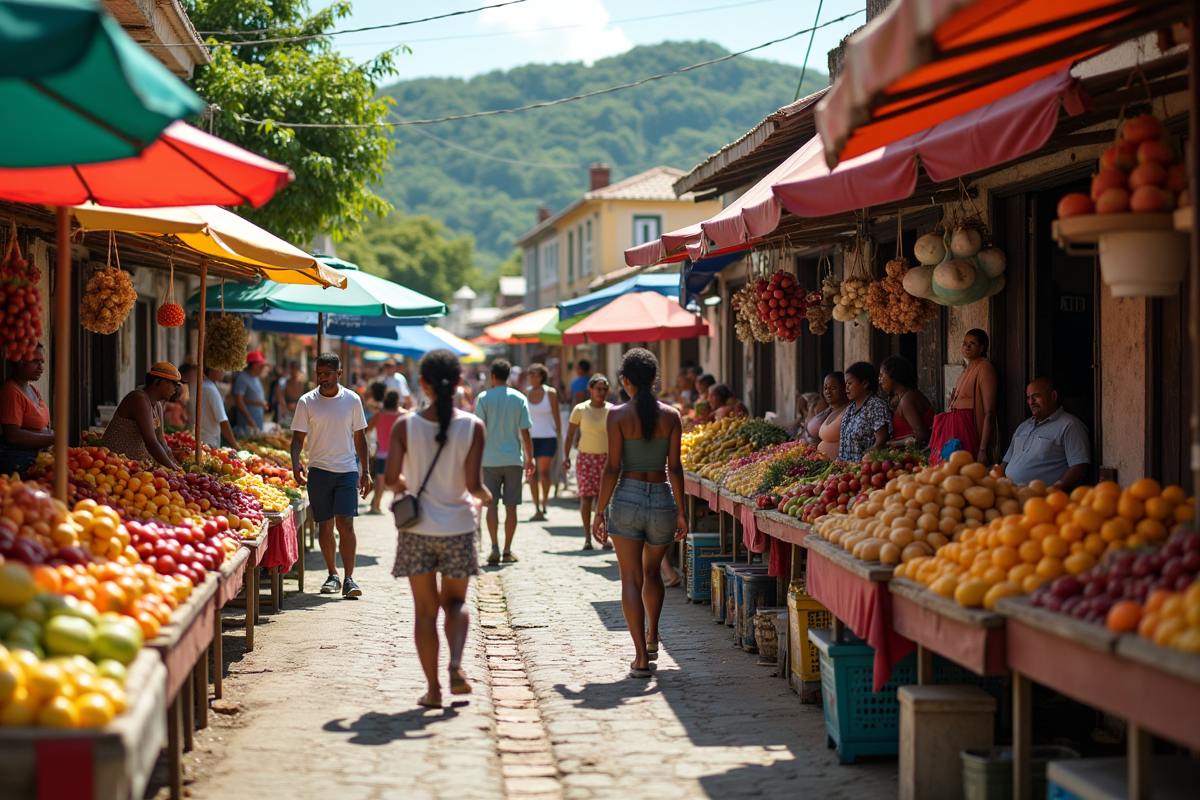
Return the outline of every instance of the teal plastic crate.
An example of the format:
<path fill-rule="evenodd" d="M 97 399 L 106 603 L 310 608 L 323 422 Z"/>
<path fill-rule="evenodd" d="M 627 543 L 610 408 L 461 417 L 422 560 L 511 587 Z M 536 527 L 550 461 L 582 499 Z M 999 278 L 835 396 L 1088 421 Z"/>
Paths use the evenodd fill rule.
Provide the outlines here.
<path fill-rule="evenodd" d="M 687 536 L 686 545 L 687 599 L 694 601 L 711 601 L 711 570 L 714 563 L 732 560 L 732 556 L 720 552 L 720 534 L 691 533 Z"/>
<path fill-rule="evenodd" d="M 916 654 L 911 654 L 894 666 L 890 680 L 877 692 L 873 692 L 874 647 L 848 633 L 844 642 L 834 643 L 831 629 L 809 628 L 808 638 L 819 651 L 822 694 L 828 746 L 837 749 L 842 763 L 851 764 L 861 755 L 896 755 L 899 749 L 899 705 L 896 692 L 899 686 L 916 684 Z M 943 658 L 934 656 L 933 665 L 934 684 L 979 686 L 1002 702 L 1007 679 L 1003 677 L 983 678 Z"/>

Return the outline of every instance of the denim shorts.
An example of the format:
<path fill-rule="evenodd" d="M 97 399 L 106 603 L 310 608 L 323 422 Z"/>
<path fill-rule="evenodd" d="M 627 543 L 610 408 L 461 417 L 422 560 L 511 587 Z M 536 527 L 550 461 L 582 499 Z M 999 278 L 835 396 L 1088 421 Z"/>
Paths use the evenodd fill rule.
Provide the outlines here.
<path fill-rule="evenodd" d="M 557 439 L 554 437 L 536 437 L 531 439 L 534 458 L 552 458 L 556 455 L 557 449 Z"/>
<path fill-rule="evenodd" d="M 339 517 L 357 517 L 359 476 L 358 472 L 337 473 L 315 468 L 309 468 L 307 490 L 315 522 L 321 523 Z"/>
<path fill-rule="evenodd" d="M 622 478 L 608 506 L 606 528 L 608 534 L 643 541 L 650 546 L 661 546 L 669 544 L 674 539 L 678 514 L 671 486 L 667 483 L 652 483 Z"/>

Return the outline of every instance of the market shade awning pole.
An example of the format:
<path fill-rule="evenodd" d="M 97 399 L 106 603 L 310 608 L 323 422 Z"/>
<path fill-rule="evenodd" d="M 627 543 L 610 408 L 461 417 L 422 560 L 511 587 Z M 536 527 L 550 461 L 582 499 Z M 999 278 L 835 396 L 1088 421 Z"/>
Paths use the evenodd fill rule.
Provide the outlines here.
<path fill-rule="evenodd" d="M 325 315 L 323 311 L 318 314 L 318 323 L 316 345 L 316 355 L 318 359 L 322 354 L 325 323 Z"/>
<path fill-rule="evenodd" d="M 1190 271 L 1189 280 L 1189 335 L 1191 350 L 1191 414 L 1190 425 L 1192 434 L 1191 465 L 1193 483 L 1192 488 L 1193 494 L 1200 485 L 1200 203 L 1193 202 L 1191 210 L 1192 220 Z M 1200 65 L 1195 38 L 1196 27 L 1200 20 L 1200 0 L 1192 0 L 1190 6 L 1192 22 L 1193 41 L 1188 45 L 1188 70 L 1190 94 L 1189 115 L 1189 138 L 1190 158 L 1186 159 L 1190 169 L 1189 183 L 1190 187 L 1197 187 L 1200 174 L 1200 116 L 1200 78 L 1196 75 Z"/>
<path fill-rule="evenodd" d="M 54 337 L 54 496 L 64 502 L 68 502 L 68 473 L 69 419 L 71 376 L 71 327 L 72 269 L 69 237 L 70 233 L 70 213 L 66 206 L 57 206 L 56 212 L 55 332 Z"/>
<path fill-rule="evenodd" d="M 202 449 L 201 426 L 203 387 L 205 377 L 204 354 L 204 338 L 206 323 L 206 285 L 208 264 L 207 259 L 201 259 L 200 270 L 200 294 L 197 341 L 197 379 L 195 403 L 195 462 L 198 468 L 202 462 Z"/>

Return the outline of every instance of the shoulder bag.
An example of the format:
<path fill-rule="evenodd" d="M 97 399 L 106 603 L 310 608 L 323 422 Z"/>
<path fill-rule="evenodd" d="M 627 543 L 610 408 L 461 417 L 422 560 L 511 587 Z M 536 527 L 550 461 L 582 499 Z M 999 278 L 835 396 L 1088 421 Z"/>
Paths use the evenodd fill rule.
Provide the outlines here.
<path fill-rule="evenodd" d="M 427 484 L 445 445 L 443 441 L 439 446 L 436 454 L 416 495 L 408 493 L 399 496 L 392 502 L 391 509 L 397 530 L 402 531 L 408 530 L 418 522 L 420 513 L 419 499 Z M 411 447 L 411 441 L 407 443 Z"/>

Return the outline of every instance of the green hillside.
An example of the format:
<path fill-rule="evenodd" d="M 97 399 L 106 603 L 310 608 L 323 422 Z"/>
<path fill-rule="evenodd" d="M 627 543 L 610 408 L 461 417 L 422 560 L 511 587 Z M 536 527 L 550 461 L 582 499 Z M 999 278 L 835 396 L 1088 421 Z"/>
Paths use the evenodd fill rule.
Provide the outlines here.
<path fill-rule="evenodd" d="M 799 71 L 793 66 L 741 57 L 616 93 L 537 110 L 423 126 L 421 130 L 462 147 L 514 161 L 571 166 L 567 169 L 548 169 L 481 158 L 429 138 L 414 126 L 397 128 L 393 167 L 379 190 L 402 214 L 427 214 L 445 223 L 450 230 L 475 236 L 477 263 L 489 272 L 509 255 L 515 238 L 533 226 L 539 203 L 559 211 L 587 189 L 587 165 L 600 160 L 612 165 L 614 182 L 662 163 L 687 170 L 794 98 Z M 509 108 L 618 85 L 726 54 L 720 46 L 706 42 L 679 42 L 638 48 L 587 67 L 580 63 L 529 66 L 462 79 L 421 79 L 398 83 L 382 91 L 396 100 L 395 113 L 401 119 L 428 119 L 489 109 Z M 827 76 L 809 70 L 803 95 L 827 86 Z"/>

